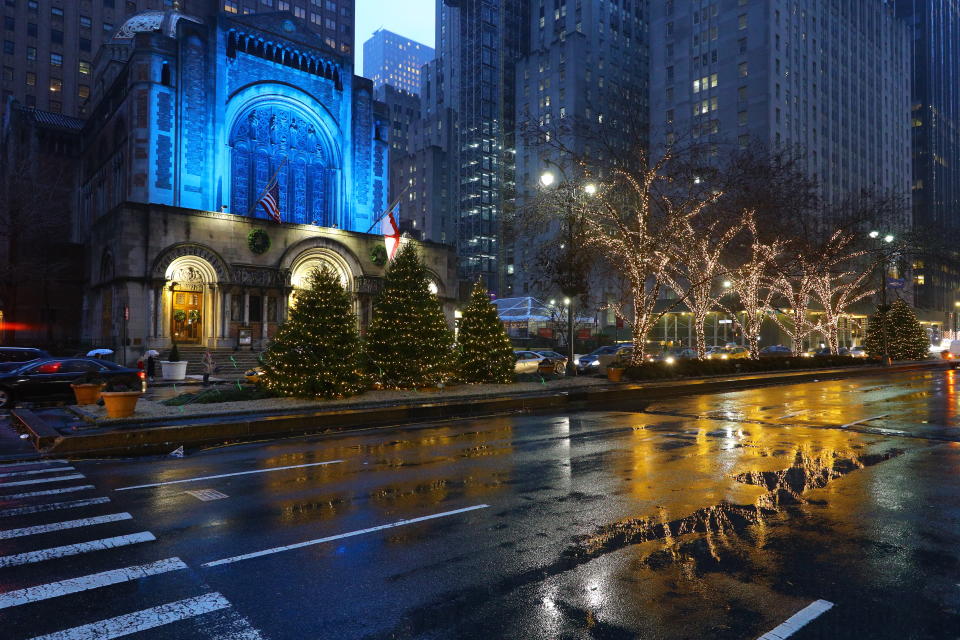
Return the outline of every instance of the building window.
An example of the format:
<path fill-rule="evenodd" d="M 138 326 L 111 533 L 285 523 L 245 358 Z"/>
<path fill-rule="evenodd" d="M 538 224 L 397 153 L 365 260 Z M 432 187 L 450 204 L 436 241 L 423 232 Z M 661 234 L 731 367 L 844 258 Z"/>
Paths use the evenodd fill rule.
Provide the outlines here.
<path fill-rule="evenodd" d="M 51 15 L 57 17 L 63 17 L 64 13 L 62 8 L 54 6 L 55 7 L 51 7 Z"/>
<path fill-rule="evenodd" d="M 51 66 L 56 67 L 62 67 L 63 58 L 61 54 L 57 53 L 50 53 L 50 62 Z"/>
<path fill-rule="evenodd" d="M 26 82 L 27 86 L 35 86 L 37 81 L 36 72 L 26 72 Z"/>
<path fill-rule="evenodd" d="M 738 30 L 742 30 L 747 28 L 747 14 L 740 14 L 738 17 Z"/>
<path fill-rule="evenodd" d="M 14 17 L 8 16 L 4 16 L 4 29 L 12 31 L 15 30 L 15 21 Z"/>
<path fill-rule="evenodd" d="M 7 82 L 13 81 L 14 75 L 14 68 L 7 66 L 3 66 L 3 80 Z"/>
<path fill-rule="evenodd" d="M 82 28 L 91 28 L 92 24 L 92 21 L 90 17 L 81 15 L 79 18 L 79 23 Z"/>
<path fill-rule="evenodd" d="M 738 64 L 738 73 L 739 77 L 748 77 L 748 62 L 742 62 Z"/>
<path fill-rule="evenodd" d="M 294 13 L 295 17 L 302 19 L 305 19 L 306 16 L 306 12 L 304 8 L 299 7 L 295 7 L 294 9 Z"/>
<path fill-rule="evenodd" d="M 78 96 L 81 98 L 88 98 L 90 94 L 90 89 L 89 85 L 85 85 L 81 84 L 78 88 Z"/>
<path fill-rule="evenodd" d="M 91 52 L 91 40 L 87 38 L 79 38 L 79 47 L 81 51 Z"/>
<path fill-rule="evenodd" d="M 102 24 L 102 28 L 104 32 L 112 32 L 114 28 L 112 23 L 105 22 Z"/>
<path fill-rule="evenodd" d="M 37 58 L 37 51 L 36 47 L 27 47 L 26 52 L 26 56 L 27 60 L 31 61 L 35 61 Z M 11 50 L 12 48 L 12 42 L 11 44 Z"/>
<path fill-rule="evenodd" d="M 51 42 L 54 44 L 63 44 L 64 39 L 62 30 L 55 29 L 51 29 Z"/>
<path fill-rule="evenodd" d="M 78 70 L 80 74 L 85 75 L 89 75 L 91 72 L 91 67 L 90 62 L 86 61 L 79 61 L 78 66 Z"/>
<path fill-rule="evenodd" d="M 51 100 L 48 107 L 51 112 L 58 113 L 62 112 L 62 102 L 58 101 Z"/>
<path fill-rule="evenodd" d="M 236 1 L 232 0 L 226 0 L 223 7 L 225 12 L 229 13 L 238 14 L 238 6 Z"/>
<path fill-rule="evenodd" d="M 58 93 L 62 91 L 62 80 L 57 78 L 51 78 L 50 83 L 50 88 L 49 86 L 50 91 L 54 93 Z"/>
<path fill-rule="evenodd" d="M 8 40 L 4 40 L 4 54 L 14 55 L 15 51 L 15 42 Z M 35 47 L 34 50 L 34 57 L 35 55 Z M 29 56 L 28 54 L 28 59 L 30 59 Z"/>

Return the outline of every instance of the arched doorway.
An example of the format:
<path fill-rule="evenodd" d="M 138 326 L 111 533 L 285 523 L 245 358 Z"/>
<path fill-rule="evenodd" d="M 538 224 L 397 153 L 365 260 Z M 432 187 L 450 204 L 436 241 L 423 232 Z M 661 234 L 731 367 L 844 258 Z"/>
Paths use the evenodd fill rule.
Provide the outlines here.
<path fill-rule="evenodd" d="M 172 261 L 166 271 L 166 289 L 168 293 L 166 308 L 169 337 L 178 344 L 197 345 L 205 344 L 207 338 L 214 335 L 216 314 L 214 309 L 215 299 L 211 292 L 217 281 L 216 272 L 208 262 L 197 256 L 183 256 Z"/>

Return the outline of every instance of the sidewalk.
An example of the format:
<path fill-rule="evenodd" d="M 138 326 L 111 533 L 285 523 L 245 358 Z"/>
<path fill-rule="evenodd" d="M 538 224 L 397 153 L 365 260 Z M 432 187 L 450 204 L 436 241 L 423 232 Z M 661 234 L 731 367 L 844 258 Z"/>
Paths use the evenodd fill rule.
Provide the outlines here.
<path fill-rule="evenodd" d="M 509 385 L 465 385 L 441 391 L 375 391 L 358 397 L 329 401 L 284 398 L 179 407 L 170 407 L 142 399 L 138 417 L 120 420 L 104 420 L 101 408 L 14 409 L 13 416 L 29 434 L 36 450 L 47 455 L 132 455 L 168 452 L 182 445 L 193 446 L 284 436 L 322 433 L 441 420 L 536 411 L 572 411 L 597 408 L 640 410 L 651 402 L 671 397 L 705 394 L 766 386 L 948 367 L 943 362 L 919 362 L 888 367 L 864 365 L 815 370 L 769 372 L 644 383 L 611 383 L 601 378 L 559 379 L 546 384 L 524 383 Z"/>

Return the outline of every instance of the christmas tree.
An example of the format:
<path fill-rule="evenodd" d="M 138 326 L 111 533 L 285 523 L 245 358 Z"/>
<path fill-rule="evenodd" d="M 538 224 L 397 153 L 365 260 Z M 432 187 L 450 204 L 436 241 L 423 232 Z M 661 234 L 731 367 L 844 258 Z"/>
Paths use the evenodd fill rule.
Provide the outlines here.
<path fill-rule="evenodd" d="M 264 383 L 268 388 L 280 394 L 307 397 L 337 398 L 360 392 L 364 387 L 361 359 L 361 345 L 358 334 L 356 317 L 351 308 L 351 300 L 341 283 L 339 275 L 325 268 L 311 272 L 308 288 L 297 292 L 295 304 L 290 310 L 288 319 L 280 328 L 264 356 Z"/>
<path fill-rule="evenodd" d="M 878 306 L 876 312 L 869 317 L 868 322 L 867 330 L 864 342 L 864 346 L 870 356 L 877 357 L 884 355 L 885 347 L 883 332 L 887 330 L 886 343 L 889 350 L 890 333 L 887 324 L 887 312 L 890 306 Z"/>
<path fill-rule="evenodd" d="M 373 317 L 366 336 L 366 349 L 370 373 L 386 387 L 397 388 L 412 388 L 436 385 L 446 380 L 452 371 L 453 340 L 438 298 L 430 292 L 427 272 L 420 260 L 413 242 L 404 242 L 387 270 L 384 287 L 374 302 Z"/>
<path fill-rule="evenodd" d="M 469 305 L 465 308 L 460 324 L 457 348 L 457 369 L 459 378 L 465 382 L 484 383 L 508 383 L 512 381 L 515 361 L 512 345 L 498 316 L 496 308 L 491 302 L 482 278 L 474 287 Z"/>
<path fill-rule="evenodd" d="M 930 343 L 927 333 L 920 324 L 911 308 L 903 300 L 898 299 L 891 306 L 887 314 L 887 321 L 889 325 L 888 347 L 891 358 L 895 360 L 920 360 L 928 357 Z"/>

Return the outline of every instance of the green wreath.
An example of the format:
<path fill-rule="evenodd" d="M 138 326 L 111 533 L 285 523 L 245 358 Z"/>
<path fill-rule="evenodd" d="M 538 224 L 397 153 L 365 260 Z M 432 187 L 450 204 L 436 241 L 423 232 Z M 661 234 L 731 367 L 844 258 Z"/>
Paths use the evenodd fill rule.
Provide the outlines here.
<path fill-rule="evenodd" d="M 248 248 L 255 254 L 260 255 L 268 251 L 271 245 L 271 241 L 265 230 L 257 228 L 250 231 L 247 238 Z"/>
<path fill-rule="evenodd" d="M 387 252 L 385 246 L 380 243 L 376 243 L 370 252 L 370 258 L 373 263 L 378 266 L 382 266 L 386 264 L 387 260 Z"/>

